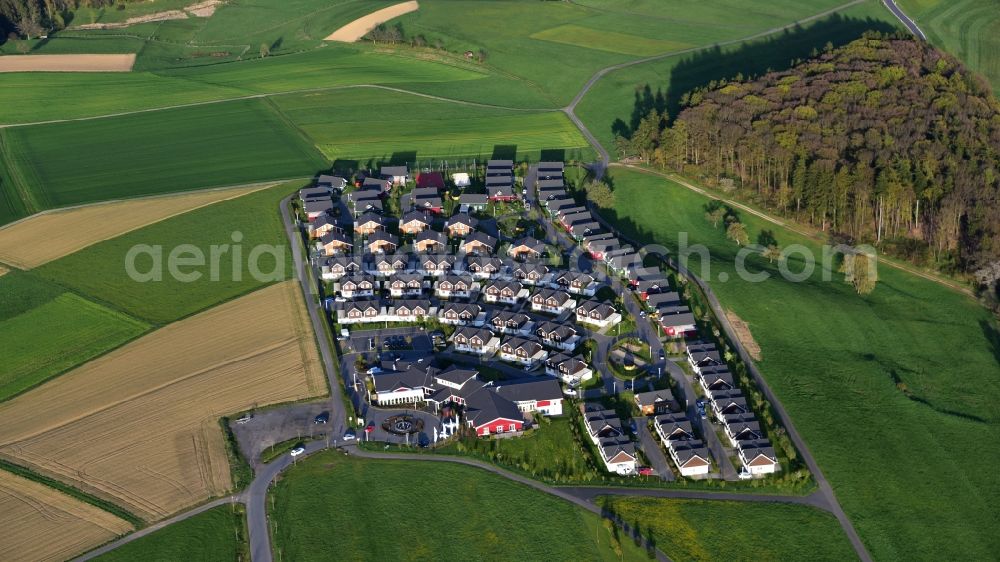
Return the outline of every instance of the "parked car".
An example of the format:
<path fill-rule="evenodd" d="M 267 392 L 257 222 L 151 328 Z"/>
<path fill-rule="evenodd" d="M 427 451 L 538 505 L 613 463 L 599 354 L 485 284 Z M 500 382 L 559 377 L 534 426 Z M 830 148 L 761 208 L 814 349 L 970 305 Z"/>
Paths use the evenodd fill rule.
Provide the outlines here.
<path fill-rule="evenodd" d="M 660 349 L 659 354 L 658 353 L 660 362 L 661 361 L 665 361 L 666 360 L 665 355 L 665 353 L 663 349 Z"/>
<path fill-rule="evenodd" d="M 238 424 L 244 424 L 248 422 L 253 418 L 253 414 L 251 413 L 245 413 L 237 419 L 234 421 Z"/>
<path fill-rule="evenodd" d="M 738 474 L 738 478 L 741 480 L 748 480 L 752 478 L 752 474 L 748 471 L 746 467 L 745 466 L 740 468 L 740 470 Z"/>
<path fill-rule="evenodd" d="M 324 411 L 316 416 L 314 419 L 314 424 L 324 424 L 328 423 L 330 415 L 329 412 Z"/>
<path fill-rule="evenodd" d="M 300 445 L 296 445 L 293 449 L 292 448 L 290 454 L 292 457 L 296 457 L 304 453 L 306 449 L 303 445 L 299 444 Z"/>
<path fill-rule="evenodd" d="M 376 375 L 381 373 L 382 369 L 378 366 L 374 366 L 374 367 L 369 368 L 366 373 L 369 375 Z"/>
<path fill-rule="evenodd" d="M 650 467 L 640 467 L 638 470 L 638 474 L 642 476 L 651 476 L 655 475 L 655 471 Z"/>
<path fill-rule="evenodd" d="M 343 339 L 348 339 L 350 335 L 349 330 L 345 327 L 340 329 L 340 337 Z"/>
<path fill-rule="evenodd" d="M 567 388 L 563 389 L 563 394 L 570 397 L 575 397 L 579 394 L 578 393 L 575 389 L 570 388 Z"/>
<path fill-rule="evenodd" d="M 348 430 L 343 434 L 343 439 L 346 441 L 350 441 L 355 440 L 356 436 L 355 432 L 352 430 Z"/>
<path fill-rule="evenodd" d="M 338 303 L 343 303 L 347 302 L 347 299 L 346 298 L 341 296 L 336 296 L 338 297 L 335 297 L 334 301 Z"/>
<path fill-rule="evenodd" d="M 374 350 L 375 348 L 375 338 L 371 337 L 373 338 L 369 338 L 369 350 Z"/>
<path fill-rule="evenodd" d="M 638 427 L 637 423 L 634 419 L 630 419 L 629 422 L 629 428 L 632 433 L 637 433 Z"/>
<path fill-rule="evenodd" d="M 643 310 L 641 310 L 639 314 L 640 318 L 645 318 L 646 316 L 646 312 Z"/>

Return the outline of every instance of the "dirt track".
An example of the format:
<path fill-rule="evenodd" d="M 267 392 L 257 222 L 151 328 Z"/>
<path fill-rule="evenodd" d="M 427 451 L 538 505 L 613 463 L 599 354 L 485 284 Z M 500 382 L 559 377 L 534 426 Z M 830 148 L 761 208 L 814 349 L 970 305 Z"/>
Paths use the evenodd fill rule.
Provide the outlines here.
<path fill-rule="evenodd" d="M 136 59 L 136 54 L 65 54 L 63 55 L 9 55 L 0 57 L 0 72 L 130 72 Z"/>
<path fill-rule="evenodd" d="M 366 34 L 380 24 L 410 12 L 417 10 L 419 6 L 417 0 L 411 0 L 382 9 L 355 20 L 337 30 L 326 38 L 327 41 L 354 42 L 360 39 Z"/>

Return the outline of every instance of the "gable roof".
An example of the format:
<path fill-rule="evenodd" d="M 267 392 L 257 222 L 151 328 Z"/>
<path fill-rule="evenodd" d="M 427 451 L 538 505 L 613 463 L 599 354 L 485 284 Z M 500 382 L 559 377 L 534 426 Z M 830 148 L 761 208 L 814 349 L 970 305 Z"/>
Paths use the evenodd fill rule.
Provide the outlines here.
<path fill-rule="evenodd" d="M 547 400 L 562 400 L 561 386 L 556 378 L 544 376 L 518 379 L 511 381 L 505 381 L 500 385 L 496 386 L 495 391 L 500 395 L 514 402 L 540 401 Z"/>

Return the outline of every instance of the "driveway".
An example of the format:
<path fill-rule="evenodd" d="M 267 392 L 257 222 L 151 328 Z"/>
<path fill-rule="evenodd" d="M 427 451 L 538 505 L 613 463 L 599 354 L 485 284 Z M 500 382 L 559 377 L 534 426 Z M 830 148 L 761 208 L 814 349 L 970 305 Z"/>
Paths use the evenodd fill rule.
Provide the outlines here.
<path fill-rule="evenodd" d="M 669 481 L 675 480 L 675 476 L 664 453 L 659 444 L 659 442 L 651 433 L 647 425 L 647 418 L 640 417 L 635 419 L 641 449 L 649 461 L 651 466 L 656 472 L 661 479 Z"/>

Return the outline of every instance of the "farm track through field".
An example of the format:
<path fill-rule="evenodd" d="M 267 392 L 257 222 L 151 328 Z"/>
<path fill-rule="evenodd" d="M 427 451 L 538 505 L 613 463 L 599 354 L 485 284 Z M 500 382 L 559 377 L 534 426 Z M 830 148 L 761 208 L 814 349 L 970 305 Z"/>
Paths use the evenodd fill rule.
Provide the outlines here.
<path fill-rule="evenodd" d="M 236 101 L 267 98 L 286 95 L 328 92 L 347 89 L 368 88 L 390 91 L 438 101 L 468 106 L 524 112 L 542 113 L 560 111 L 555 108 L 520 108 L 475 102 L 450 98 L 393 87 L 375 84 L 354 84 L 350 85 L 310 88 L 253 94 L 228 98 L 150 108 L 92 116 L 21 123 L 5 124 L 0 124 L 0 130 L 49 124 L 88 121 L 170 110 L 219 104 Z"/>

